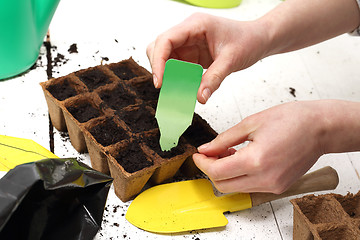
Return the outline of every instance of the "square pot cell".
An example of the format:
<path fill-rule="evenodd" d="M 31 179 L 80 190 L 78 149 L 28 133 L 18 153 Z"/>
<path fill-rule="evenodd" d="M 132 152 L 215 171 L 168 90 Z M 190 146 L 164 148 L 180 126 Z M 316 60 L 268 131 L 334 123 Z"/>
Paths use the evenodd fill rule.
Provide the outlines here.
<path fill-rule="evenodd" d="M 64 81 L 60 81 L 54 84 L 49 86 L 47 89 L 52 95 L 55 98 L 60 101 L 62 101 L 66 99 L 74 96 L 77 95 L 77 92 L 74 87 L 70 84 L 69 79 L 66 78 L 62 80 Z"/>
<path fill-rule="evenodd" d="M 112 64 L 108 66 L 111 71 L 113 71 L 113 73 L 121 79 L 124 80 L 128 80 L 140 76 L 132 70 L 129 66 L 129 63 L 123 62 L 125 63 Z"/>
<path fill-rule="evenodd" d="M 105 147 L 116 143 L 128 138 L 128 136 L 125 130 L 121 127 L 116 124 L 112 118 L 108 118 L 94 126 L 89 129 L 90 134 L 95 138 L 98 143 Z"/>
<path fill-rule="evenodd" d="M 349 194 L 345 196 L 337 195 L 335 197 L 337 200 L 341 205 L 347 214 L 352 218 L 360 218 L 360 195 L 359 193 L 355 195 L 354 195 L 350 193 Z"/>
<path fill-rule="evenodd" d="M 128 111 L 129 110 L 118 112 L 117 113 L 122 120 L 128 125 L 132 132 L 137 133 L 138 133 L 151 130 L 157 128 L 157 122 L 153 113 L 143 105 L 138 106 L 140 107 L 135 107 Z"/>
<path fill-rule="evenodd" d="M 101 86 L 105 85 L 111 82 L 108 76 L 98 68 L 91 68 L 91 69 L 84 71 L 80 71 L 75 73 L 78 78 L 88 87 L 89 91 L 92 91 L 96 89 Z"/>
<path fill-rule="evenodd" d="M 136 103 L 135 98 L 135 96 L 124 89 L 124 88 L 121 84 L 117 84 L 115 88 L 105 90 L 99 93 L 100 98 L 104 101 L 106 105 L 115 110 L 119 110 L 127 106 L 132 105 Z"/>
<path fill-rule="evenodd" d="M 122 148 L 114 157 L 119 164 L 123 167 L 125 171 L 129 173 L 133 173 L 145 168 L 153 165 L 153 162 L 147 158 L 146 154 L 143 151 L 138 142 L 134 141 L 129 143 L 126 147 Z"/>
<path fill-rule="evenodd" d="M 208 123 L 199 116 L 195 114 L 192 123 L 188 128 L 183 134 L 184 138 L 192 145 L 196 147 L 198 147 L 213 140 L 217 135 L 208 124 Z"/>
<path fill-rule="evenodd" d="M 185 153 L 186 149 L 185 143 L 184 142 L 182 138 L 180 138 L 179 143 L 177 146 L 168 151 L 162 151 L 159 143 L 160 133 L 158 132 L 155 133 L 157 134 L 150 135 L 142 138 L 142 140 L 147 146 L 161 157 L 164 158 L 171 158 L 175 156 L 181 155 L 181 154 Z"/>
<path fill-rule="evenodd" d="M 81 123 L 83 123 L 88 121 L 91 119 L 99 117 L 102 114 L 100 110 L 94 107 L 90 102 L 85 101 L 78 104 L 70 106 L 67 107 L 67 109 L 72 115 L 72 116 L 76 119 Z"/>
<path fill-rule="evenodd" d="M 339 209 L 339 205 L 334 201 L 330 199 L 324 198 L 309 197 L 309 198 L 302 199 L 304 200 L 298 202 L 298 205 L 303 214 L 306 216 L 311 223 L 316 224 L 335 222 L 341 221 L 343 214 L 342 209 Z"/>
<path fill-rule="evenodd" d="M 153 78 L 149 78 L 144 80 L 133 82 L 131 83 L 132 87 L 138 95 L 138 97 L 145 101 L 158 100 L 160 89 L 156 89 L 153 84 L 152 79 Z"/>

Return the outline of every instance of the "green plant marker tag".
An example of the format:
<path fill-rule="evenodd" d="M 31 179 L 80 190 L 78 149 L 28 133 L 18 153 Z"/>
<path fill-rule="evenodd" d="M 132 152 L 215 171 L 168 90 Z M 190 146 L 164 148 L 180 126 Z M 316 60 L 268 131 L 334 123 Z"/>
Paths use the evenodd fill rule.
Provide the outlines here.
<path fill-rule="evenodd" d="M 160 144 L 162 151 L 167 151 L 176 146 L 177 146 L 179 138 L 183 133 L 191 124 L 194 112 L 196 102 L 196 98 L 202 77 L 203 69 L 200 65 L 173 59 L 169 59 L 166 63 L 163 77 L 163 81 L 159 96 L 156 113 L 155 118 L 156 116 L 160 131 Z"/>

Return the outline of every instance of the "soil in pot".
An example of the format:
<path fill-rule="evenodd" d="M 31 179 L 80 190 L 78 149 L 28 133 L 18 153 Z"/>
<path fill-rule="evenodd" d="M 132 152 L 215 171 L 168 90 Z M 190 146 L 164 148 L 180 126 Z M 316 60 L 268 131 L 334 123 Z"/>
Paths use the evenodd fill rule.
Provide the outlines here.
<path fill-rule="evenodd" d="M 50 85 L 47 89 L 54 97 L 60 101 L 62 101 L 73 96 L 77 95 L 77 91 L 72 87 L 67 79 L 64 79 L 64 81 L 56 84 Z"/>
<path fill-rule="evenodd" d="M 91 119 L 99 117 L 101 114 L 101 112 L 90 104 L 89 102 L 83 102 L 83 103 L 77 106 L 69 106 L 67 109 L 73 116 L 76 119 L 81 123 L 83 123 L 88 121 Z"/>
<path fill-rule="evenodd" d="M 77 72 L 76 74 L 83 83 L 88 87 L 89 91 L 92 91 L 99 87 L 107 84 L 111 82 L 110 81 L 108 77 L 101 71 L 98 69 L 94 69 L 83 72 Z"/>
<path fill-rule="evenodd" d="M 116 76 L 123 80 L 128 80 L 138 76 L 138 75 L 133 72 L 127 65 L 123 64 L 117 64 L 115 65 L 111 65 L 109 66 L 110 70 L 112 70 Z"/>
<path fill-rule="evenodd" d="M 127 147 L 121 150 L 115 158 L 118 163 L 129 173 L 133 173 L 142 169 L 150 166 L 153 165 L 153 162 L 149 161 L 137 142 L 131 142 Z"/>
<path fill-rule="evenodd" d="M 155 152 L 160 156 L 163 158 L 171 158 L 175 156 L 183 154 L 185 151 L 184 143 L 183 142 L 181 138 L 180 137 L 179 143 L 177 146 L 168 151 L 162 151 L 159 142 L 160 134 L 158 131 L 157 134 L 149 136 L 143 137 L 142 140 Z"/>
<path fill-rule="evenodd" d="M 115 110 L 119 110 L 129 105 L 131 105 L 135 104 L 135 96 L 132 95 L 127 92 L 121 85 L 117 85 L 114 89 L 110 90 L 106 90 L 100 93 L 99 95 L 102 100 L 111 108 Z"/>
<path fill-rule="evenodd" d="M 146 101 L 153 100 L 158 100 L 160 90 L 155 88 L 152 82 L 150 81 L 144 81 L 144 82 L 132 84 L 133 89 L 136 91 L 139 97 L 140 98 Z"/>
<path fill-rule="evenodd" d="M 157 128 L 157 123 L 154 114 L 153 114 L 147 109 L 146 109 L 144 105 L 140 105 L 140 107 L 138 108 L 134 108 L 133 111 L 125 111 L 117 112 L 117 113 L 124 121 L 130 128 L 134 133 L 138 133 L 146 131 Z"/>
<path fill-rule="evenodd" d="M 192 145 L 196 147 L 198 147 L 213 140 L 213 139 L 217 136 L 211 133 L 210 131 L 203 126 L 199 124 L 193 123 L 192 125 L 188 127 L 188 128 L 184 133 L 183 135 L 188 142 Z"/>
<path fill-rule="evenodd" d="M 110 119 L 107 119 L 102 123 L 95 126 L 88 131 L 91 133 L 98 143 L 105 147 L 116 143 L 128 138 L 128 136 L 125 130 L 120 127 L 116 125 L 112 118 L 108 118 Z"/>

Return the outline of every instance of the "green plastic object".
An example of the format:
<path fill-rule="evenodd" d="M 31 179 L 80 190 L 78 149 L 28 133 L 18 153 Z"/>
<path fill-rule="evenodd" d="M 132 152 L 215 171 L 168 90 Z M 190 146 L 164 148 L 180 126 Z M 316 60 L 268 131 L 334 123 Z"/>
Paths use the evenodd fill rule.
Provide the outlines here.
<path fill-rule="evenodd" d="M 203 69 L 200 65 L 173 59 L 169 59 L 166 63 L 163 77 L 163 81 L 159 96 L 157 108 L 155 118 L 156 116 L 160 131 L 160 146 L 163 151 L 167 151 L 176 146 L 177 146 L 179 138 L 183 133 L 191 124 L 194 112 L 196 101 L 197 92 L 202 78 Z"/>
<path fill-rule="evenodd" d="M 0 80 L 3 79 L 15 76 L 27 70 L 36 62 L 43 40 L 45 36 L 51 20 L 60 0 L 1 0 L 0 3 Z"/>

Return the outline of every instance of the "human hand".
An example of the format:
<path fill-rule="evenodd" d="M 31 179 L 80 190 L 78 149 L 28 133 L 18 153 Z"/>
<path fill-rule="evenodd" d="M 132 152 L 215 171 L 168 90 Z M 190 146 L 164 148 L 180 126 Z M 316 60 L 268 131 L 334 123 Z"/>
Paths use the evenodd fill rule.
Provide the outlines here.
<path fill-rule="evenodd" d="M 270 192 L 278 194 L 283 192 L 302 175 L 307 172 L 322 154 L 332 150 L 326 148 L 324 139 L 328 139 L 327 127 L 337 124 L 329 124 L 331 114 L 344 107 L 333 108 L 333 102 L 323 101 L 313 101 L 311 102 L 295 102 L 283 104 L 258 113 L 248 117 L 230 129 L 218 135 L 213 141 L 198 148 L 199 153 L 194 154 L 193 158 L 196 165 L 211 179 L 218 190 L 225 193 L 234 192 Z M 245 142 L 249 141 L 248 145 L 236 151 L 232 147 Z M 338 142 L 341 137 L 339 133 L 337 138 L 330 138 Z"/>
<path fill-rule="evenodd" d="M 211 95 L 220 85 L 226 76 L 233 72 L 246 68 L 250 66 L 265 56 L 266 52 L 265 35 L 263 29 L 264 25 L 259 25 L 255 22 L 241 22 L 213 16 L 201 13 L 197 13 L 189 17 L 183 22 L 158 36 L 156 40 L 149 45 L 147 49 L 147 54 L 152 68 L 155 87 L 161 88 L 165 63 L 169 58 L 173 58 L 200 64 L 207 70 L 203 76 L 197 96 L 198 101 L 205 104 Z"/>

